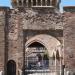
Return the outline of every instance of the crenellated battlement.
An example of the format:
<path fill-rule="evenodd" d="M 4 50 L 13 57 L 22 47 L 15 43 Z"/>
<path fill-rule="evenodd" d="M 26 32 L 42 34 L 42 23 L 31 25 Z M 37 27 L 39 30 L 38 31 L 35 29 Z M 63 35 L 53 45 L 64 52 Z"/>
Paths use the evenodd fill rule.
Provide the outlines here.
<path fill-rule="evenodd" d="M 52 7 L 59 8 L 59 5 L 61 1 L 59 0 L 12 0 L 12 6 L 15 7 Z"/>

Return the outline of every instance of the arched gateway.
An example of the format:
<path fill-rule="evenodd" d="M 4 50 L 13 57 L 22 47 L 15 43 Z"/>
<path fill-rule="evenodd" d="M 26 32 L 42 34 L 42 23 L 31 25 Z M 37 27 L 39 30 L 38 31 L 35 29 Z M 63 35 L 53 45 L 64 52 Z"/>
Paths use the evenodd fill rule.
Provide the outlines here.
<path fill-rule="evenodd" d="M 29 73 L 30 73 L 36 70 L 39 71 L 39 70 L 43 71 L 46 70 L 50 72 L 57 73 L 55 72 L 60 73 L 61 69 L 61 63 L 62 59 L 61 61 L 62 53 L 61 55 L 62 52 L 61 47 L 61 43 L 54 37 L 49 35 L 43 34 L 39 34 L 41 35 L 37 35 L 28 40 L 25 45 L 26 49 L 26 59 L 25 57 L 26 61 L 25 64 L 26 62 L 25 66 L 26 64 L 26 72 Z"/>
<path fill-rule="evenodd" d="M 13 60 L 9 60 L 7 63 L 7 75 L 16 75 L 16 62 Z"/>

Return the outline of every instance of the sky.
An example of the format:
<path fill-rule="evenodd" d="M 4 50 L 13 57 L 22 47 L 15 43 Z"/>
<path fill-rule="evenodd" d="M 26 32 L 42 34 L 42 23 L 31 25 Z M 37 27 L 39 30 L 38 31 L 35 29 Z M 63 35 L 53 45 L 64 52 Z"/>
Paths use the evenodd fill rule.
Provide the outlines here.
<path fill-rule="evenodd" d="M 73 6 L 74 5 L 75 7 L 75 0 L 61 0 L 61 6 L 60 4 L 61 8 L 64 6 Z M 7 6 L 11 7 L 11 0 L 0 0 L 0 6 Z"/>

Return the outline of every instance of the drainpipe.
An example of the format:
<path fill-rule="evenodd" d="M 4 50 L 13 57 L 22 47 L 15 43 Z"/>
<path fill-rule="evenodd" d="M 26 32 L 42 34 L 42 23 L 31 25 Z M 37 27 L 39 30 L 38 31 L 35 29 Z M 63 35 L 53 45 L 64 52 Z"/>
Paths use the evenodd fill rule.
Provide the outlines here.
<path fill-rule="evenodd" d="M 64 38 L 63 40 L 62 50 L 63 52 L 63 60 L 61 68 L 61 75 L 64 75 L 65 64 L 64 61 Z M 62 25 L 64 27 L 63 21 L 64 19 L 63 20 L 63 15 L 61 13 Z M 63 35 L 64 37 L 64 32 Z M 63 28 L 63 29 L 64 29 L 65 28 Z"/>
<path fill-rule="evenodd" d="M 56 64 L 57 66 L 56 59 L 56 51 L 55 53 L 55 75 L 57 75 L 57 69 Z"/>
<path fill-rule="evenodd" d="M 65 65 L 62 65 L 61 70 L 61 75 L 64 75 L 64 71 Z"/>

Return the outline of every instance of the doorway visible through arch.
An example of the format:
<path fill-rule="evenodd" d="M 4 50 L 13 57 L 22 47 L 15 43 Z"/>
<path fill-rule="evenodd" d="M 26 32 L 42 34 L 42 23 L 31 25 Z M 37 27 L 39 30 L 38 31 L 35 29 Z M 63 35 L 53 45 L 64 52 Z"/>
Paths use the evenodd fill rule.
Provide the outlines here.
<path fill-rule="evenodd" d="M 7 75 L 16 75 L 16 62 L 13 60 L 9 60 L 7 63 Z"/>
<path fill-rule="evenodd" d="M 55 37 L 45 34 L 39 34 L 41 35 L 37 35 L 31 38 L 26 42 L 25 47 L 25 54 L 26 52 L 25 57 L 25 63 L 26 61 L 25 66 L 25 71 L 27 75 L 32 74 L 38 73 L 42 74 L 46 73 L 44 74 L 53 74 L 56 75 L 54 74 L 62 75 L 60 74 L 61 72 L 61 65 L 60 67 L 61 64 L 60 59 L 57 59 L 62 57 L 61 54 L 61 45 L 60 41 L 55 38 Z M 41 55 L 41 50 L 40 50 L 41 48 L 43 53 Z M 58 51 L 58 52 L 55 51 L 59 50 Z M 40 61 L 44 60 L 43 61 L 43 62 Z M 59 54 L 58 56 L 56 55 Z M 46 61 L 47 60 L 49 61 Z"/>
<path fill-rule="evenodd" d="M 49 62 L 49 58 L 47 57 L 48 53 L 45 52 L 47 52 L 47 48 L 46 50 L 45 46 L 38 42 L 34 42 L 32 43 L 28 46 L 28 47 L 26 51 L 26 65 L 27 69 L 28 69 L 32 70 L 30 69 L 36 70 L 34 69 L 41 70 L 39 69 L 49 68 L 49 65 L 48 67 L 49 63 L 46 62 Z M 47 64 L 46 65 L 46 63 L 47 63 Z"/>

